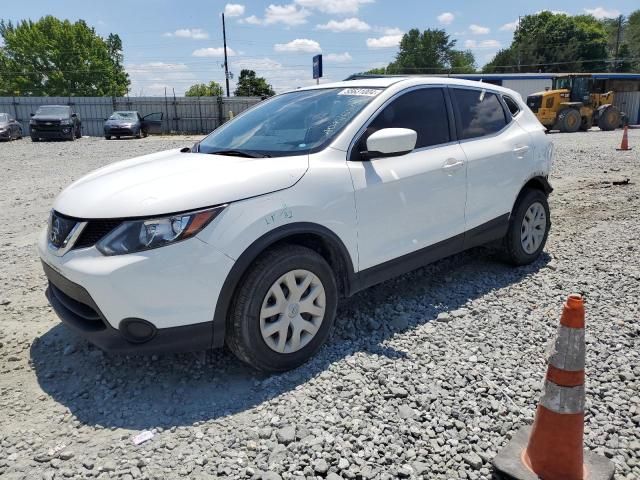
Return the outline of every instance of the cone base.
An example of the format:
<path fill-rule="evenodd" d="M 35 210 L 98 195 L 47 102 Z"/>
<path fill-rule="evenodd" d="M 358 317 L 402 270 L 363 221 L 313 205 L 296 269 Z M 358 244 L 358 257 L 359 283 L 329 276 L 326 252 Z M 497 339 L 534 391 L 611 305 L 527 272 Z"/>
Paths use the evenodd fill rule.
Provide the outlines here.
<path fill-rule="evenodd" d="M 517 431 L 510 442 L 500 451 L 492 461 L 497 478 L 507 480 L 539 480 L 538 476 L 524 465 L 521 460 L 522 456 L 522 452 L 526 449 L 530 435 L 531 427 L 527 426 Z M 607 458 L 585 451 L 584 456 L 585 468 L 588 480 L 609 480 L 613 479 L 615 467 L 613 463 Z"/>
<path fill-rule="evenodd" d="M 631 148 L 616 148 L 616 151 L 630 151 L 633 149 Z"/>

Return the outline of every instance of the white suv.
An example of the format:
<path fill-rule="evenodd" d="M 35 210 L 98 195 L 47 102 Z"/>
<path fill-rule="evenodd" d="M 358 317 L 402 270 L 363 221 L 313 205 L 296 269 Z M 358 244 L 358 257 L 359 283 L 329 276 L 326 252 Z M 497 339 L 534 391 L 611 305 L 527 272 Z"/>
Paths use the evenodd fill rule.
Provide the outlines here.
<path fill-rule="evenodd" d="M 220 127 L 192 148 L 167 151 L 112 164 L 87 175 L 66 188 L 55 201 L 48 228 L 39 241 L 39 251 L 49 283 L 48 298 L 63 322 L 103 350 L 127 353 L 198 350 L 227 345 L 243 361 L 264 371 L 282 371 L 301 365 L 325 342 L 335 317 L 338 299 L 436 260 L 491 241 L 502 239 L 507 258 L 517 266 L 535 261 L 544 247 L 550 226 L 547 196 L 552 190 L 547 180 L 552 158 L 552 146 L 543 128 L 516 92 L 493 85 L 445 78 L 396 77 L 341 82 L 284 93 L 261 103 Z"/>

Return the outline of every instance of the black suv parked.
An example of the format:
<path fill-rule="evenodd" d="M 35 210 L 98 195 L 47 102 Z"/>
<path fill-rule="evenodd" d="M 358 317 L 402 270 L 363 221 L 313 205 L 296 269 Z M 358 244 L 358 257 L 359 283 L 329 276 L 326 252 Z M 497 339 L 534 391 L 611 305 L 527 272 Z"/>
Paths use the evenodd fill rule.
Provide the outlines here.
<path fill-rule="evenodd" d="M 31 114 L 30 129 L 31 138 L 34 142 L 42 139 L 59 139 L 74 140 L 81 137 L 81 120 L 70 106 L 48 105 L 39 107 L 35 114 Z"/>

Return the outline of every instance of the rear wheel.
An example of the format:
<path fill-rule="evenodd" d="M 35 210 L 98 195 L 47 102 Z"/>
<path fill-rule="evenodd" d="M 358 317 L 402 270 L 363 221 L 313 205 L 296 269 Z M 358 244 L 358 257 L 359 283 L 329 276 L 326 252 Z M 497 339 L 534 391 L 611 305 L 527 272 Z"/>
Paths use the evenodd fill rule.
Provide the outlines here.
<path fill-rule="evenodd" d="M 527 189 L 521 193 L 512 212 L 507 234 L 504 240 L 504 251 L 507 261 L 515 265 L 523 265 L 531 263 L 537 259 L 545 246 L 551 224 L 549 207 L 546 195 L 539 190 Z"/>
<path fill-rule="evenodd" d="M 559 128 L 561 132 L 570 133 L 576 132 L 580 127 L 582 123 L 582 118 L 579 111 L 571 108 L 567 108 L 559 113 L 557 123 Z"/>
<path fill-rule="evenodd" d="M 609 105 L 600 112 L 598 119 L 598 127 L 602 130 L 606 131 L 610 131 L 616 129 L 620 125 L 621 121 L 621 115 L 619 110 L 613 105 Z"/>
<path fill-rule="evenodd" d="M 238 358 L 256 369 L 271 372 L 280 372 L 295 368 L 307 361 L 325 342 L 335 317 L 338 295 L 333 271 L 324 258 L 312 250 L 302 246 L 288 245 L 269 250 L 256 260 L 242 282 L 232 304 L 228 325 L 226 343 Z"/>

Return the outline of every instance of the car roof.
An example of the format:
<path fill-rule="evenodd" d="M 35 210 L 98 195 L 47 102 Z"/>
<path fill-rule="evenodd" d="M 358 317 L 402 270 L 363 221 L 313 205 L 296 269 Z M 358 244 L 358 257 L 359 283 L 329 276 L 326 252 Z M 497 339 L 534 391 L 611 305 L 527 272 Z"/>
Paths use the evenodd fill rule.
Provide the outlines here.
<path fill-rule="evenodd" d="M 310 90 L 328 88 L 386 88 L 396 84 L 403 83 L 414 85 L 444 85 L 474 87 L 476 88 L 481 87 L 507 93 L 509 90 L 497 85 L 476 81 L 456 78 L 437 76 L 389 76 L 385 77 L 375 77 L 322 84 L 301 88 L 295 91 L 304 90 Z"/>

